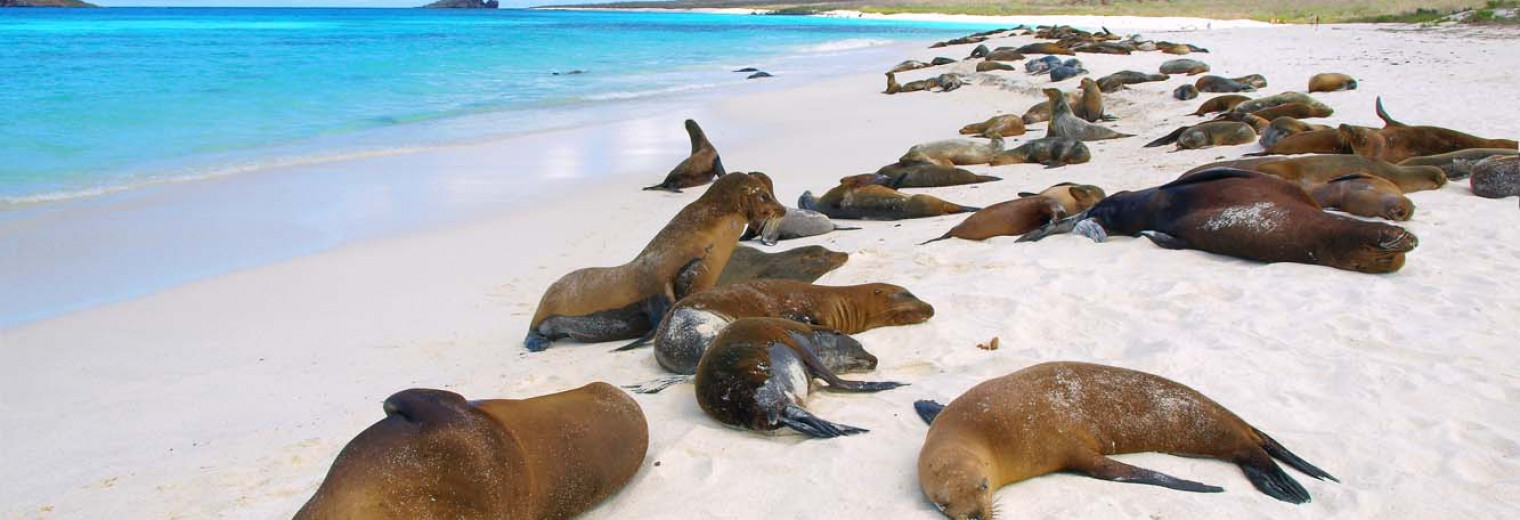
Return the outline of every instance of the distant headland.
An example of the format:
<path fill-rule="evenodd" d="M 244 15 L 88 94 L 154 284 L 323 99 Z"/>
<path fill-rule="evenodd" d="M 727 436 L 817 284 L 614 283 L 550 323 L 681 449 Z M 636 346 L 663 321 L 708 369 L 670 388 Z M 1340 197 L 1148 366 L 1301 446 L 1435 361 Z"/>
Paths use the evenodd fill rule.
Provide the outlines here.
<path fill-rule="evenodd" d="M 99 6 L 78 0 L 0 0 L 0 8 L 56 7 L 67 8 L 98 8 Z"/>
<path fill-rule="evenodd" d="M 499 8 L 499 4 L 498 0 L 439 0 L 435 2 L 421 7 L 424 8 L 442 8 L 465 9 L 495 9 Z"/>

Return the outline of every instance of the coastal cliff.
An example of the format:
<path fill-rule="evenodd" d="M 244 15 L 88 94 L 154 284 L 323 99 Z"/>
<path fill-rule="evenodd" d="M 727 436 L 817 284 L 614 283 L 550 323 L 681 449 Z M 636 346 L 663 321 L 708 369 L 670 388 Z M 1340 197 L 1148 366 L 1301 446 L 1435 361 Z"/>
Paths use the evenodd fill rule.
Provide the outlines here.
<path fill-rule="evenodd" d="M 423 8 L 444 8 L 467 9 L 495 9 L 499 7 L 499 0 L 440 0 L 421 7 Z"/>
<path fill-rule="evenodd" d="M 0 0 L 0 8 L 9 8 L 14 7 L 18 8 L 35 7 L 53 7 L 76 8 L 95 8 L 99 6 L 78 0 Z"/>

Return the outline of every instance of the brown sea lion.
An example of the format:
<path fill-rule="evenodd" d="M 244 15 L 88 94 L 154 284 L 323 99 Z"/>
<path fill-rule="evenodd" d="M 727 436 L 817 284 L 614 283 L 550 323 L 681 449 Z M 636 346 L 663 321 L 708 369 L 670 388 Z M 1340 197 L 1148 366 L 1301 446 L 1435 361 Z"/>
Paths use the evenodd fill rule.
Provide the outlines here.
<path fill-rule="evenodd" d="M 1185 74 L 1191 76 L 1210 71 L 1210 67 L 1205 63 L 1197 60 L 1189 59 L 1173 59 L 1162 63 L 1158 71 L 1163 74 Z"/>
<path fill-rule="evenodd" d="M 1201 116 L 1211 113 L 1228 111 L 1243 102 L 1250 100 L 1248 96 L 1232 94 L 1228 95 L 1216 96 L 1205 101 L 1195 112 L 1189 115 Z"/>
<path fill-rule="evenodd" d="M 1051 111 L 1052 104 L 1048 101 L 1042 101 L 1031 106 L 1021 117 L 1021 118 L 1026 125 L 1050 121 Z M 1080 89 L 1067 92 L 1064 94 L 1069 106 L 1081 106 L 1085 91 Z"/>
<path fill-rule="evenodd" d="M 1016 48 L 1017 53 L 1026 55 L 1033 54 L 1062 55 L 1075 55 L 1074 51 L 1060 46 L 1054 43 L 1044 42 L 1036 42 Z"/>
<path fill-rule="evenodd" d="M 1478 148 L 1474 149 L 1466 149 L 1442 154 L 1409 158 L 1397 163 L 1402 166 L 1435 166 L 1441 168 L 1446 174 L 1448 179 L 1457 180 L 1467 178 L 1471 173 L 1472 166 L 1482 160 L 1495 155 L 1517 155 L 1520 151 L 1512 149 L 1488 148 Z"/>
<path fill-rule="evenodd" d="M 1105 191 L 1098 186 L 1078 184 L 1067 182 L 1063 182 L 1054 185 L 1039 193 L 1021 192 L 1017 194 L 1021 197 L 1043 196 L 1056 200 L 1068 215 L 1072 215 L 1085 211 L 1102 199 L 1106 197 Z"/>
<path fill-rule="evenodd" d="M 645 190 L 662 190 L 680 193 L 682 189 L 694 187 L 706 184 L 726 173 L 718 153 L 698 124 L 693 120 L 687 119 L 684 124 L 689 135 L 691 147 L 690 155 L 669 172 L 664 181 L 660 184 L 643 188 Z"/>
<path fill-rule="evenodd" d="M 1020 241 L 1035 241 L 1054 233 L 1077 231 L 1100 242 L 1112 233 L 1128 236 L 1144 235 L 1157 245 L 1169 249 L 1191 249 L 1267 263 L 1296 262 L 1369 273 L 1390 273 L 1402 268 L 1406 253 L 1417 247 L 1416 236 L 1397 226 L 1359 220 L 1327 213 L 1298 185 L 1267 174 L 1243 170 L 1221 168 L 1200 172 L 1155 188 L 1112 194 L 1084 213 L 1055 222 L 1021 237 Z"/>
<path fill-rule="evenodd" d="M 813 282 L 823 275 L 843 265 L 848 259 L 848 254 L 834 251 L 818 245 L 806 246 L 775 253 L 767 253 L 754 248 L 740 245 L 736 247 L 718 281 L 716 286 L 724 286 L 757 279 L 781 279 Z"/>
<path fill-rule="evenodd" d="M 1327 92 L 1343 90 L 1355 90 L 1358 86 L 1357 81 L 1349 75 L 1338 73 L 1319 73 L 1310 78 L 1307 91 L 1311 93 L 1318 92 Z"/>
<path fill-rule="evenodd" d="M 1025 59 L 1024 55 L 1015 49 L 999 48 L 991 52 L 985 59 L 989 61 L 1016 61 Z"/>
<path fill-rule="evenodd" d="M 986 143 L 963 139 L 952 139 L 914 145 L 899 159 L 899 163 L 928 162 L 945 166 L 987 164 L 992 158 L 1003 150 L 1004 141 L 1002 136 L 992 131 L 988 136 L 992 142 Z"/>
<path fill-rule="evenodd" d="M 1520 156 L 1510 155 L 1506 156 L 1493 156 L 1482 160 L 1472 167 L 1470 185 L 1474 194 L 1486 198 L 1501 198 L 1520 194 Z"/>
<path fill-rule="evenodd" d="M 1277 94 L 1244 101 L 1233 106 L 1229 111 L 1237 113 L 1255 113 L 1270 108 L 1295 103 L 1309 105 L 1318 111 L 1327 112 L 1334 112 L 1331 108 L 1307 94 L 1298 92 L 1285 92 Z"/>
<path fill-rule="evenodd" d="M 1224 113 L 1215 118 L 1213 121 L 1227 121 L 1244 123 L 1252 127 L 1258 133 L 1264 130 L 1270 125 L 1270 121 L 1252 114 L 1234 113 Z"/>
<path fill-rule="evenodd" d="M 999 236 L 1017 236 L 1041 227 L 1050 222 L 1087 209 L 1105 196 L 1103 190 L 1095 186 L 1061 183 L 1038 194 L 1020 193 L 1021 198 L 992 205 L 971 215 L 940 237 L 923 242 L 919 245 L 952 238 L 959 238 L 978 241 Z"/>
<path fill-rule="evenodd" d="M 1192 388 L 1155 375 L 1110 366 L 1073 362 L 1056 362 L 1037 365 L 976 385 L 946 406 L 930 401 L 915 402 L 915 408 L 930 427 L 918 459 L 918 475 L 924 496 L 947 517 L 957 520 L 993 519 L 992 494 L 1004 486 L 1058 471 L 1076 472 L 1104 480 L 1152 485 L 1190 492 L 1220 492 L 1224 489 L 1186 480 L 1110 459 L 1109 455 L 1144 452 L 1157 452 L 1216 459 L 1237 464 L 1260 492 L 1289 503 L 1307 503 L 1312 497 L 1273 460 L 1277 460 L 1313 478 L 1335 480 L 1333 476 L 1298 457 L 1272 438 Z"/>
<path fill-rule="evenodd" d="M 1447 180 L 1442 172 L 1437 168 L 1426 166 L 1403 166 L 1361 156 L 1337 154 L 1296 157 L 1267 157 L 1243 160 L 1217 162 L 1197 167 L 1184 174 L 1182 178 L 1216 168 L 1237 168 L 1269 174 L 1298 184 L 1306 190 L 1344 176 L 1357 173 L 1364 173 L 1385 179 L 1395 184 L 1402 193 L 1437 189 L 1445 185 Z"/>
<path fill-rule="evenodd" d="M 785 208 L 773 198 L 770 178 L 759 172 L 745 174 L 736 172 L 719 178 L 702 196 L 682 209 L 633 260 L 620 266 L 578 269 L 555 281 L 545 293 L 531 322 L 524 344 L 530 351 L 542 351 L 553 341 L 568 337 L 584 343 L 636 338 L 654 328 L 670 305 L 686 295 L 713 287 L 748 223 L 760 221 L 771 222 L 784 216 Z"/>
<path fill-rule="evenodd" d="M 975 69 L 976 72 L 1002 71 L 1011 71 L 1018 70 L 1014 66 L 998 61 L 983 61 L 976 64 Z"/>
<path fill-rule="evenodd" d="M 930 67 L 930 64 L 916 60 L 907 60 L 898 64 L 888 71 L 888 73 L 895 73 L 908 71 Z"/>
<path fill-rule="evenodd" d="M 1047 137 L 1064 137 L 1082 141 L 1089 141 L 1131 137 L 1133 134 L 1125 134 L 1092 123 L 1075 116 L 1061 91 L 1057 89 L 1043 89 L 1052 108 L 1052 116 L 1047 128 Z"/>
<path fill-rule="evenodd" d="M 1005 114 L 992 117 L 982 122 L 965 125 L 958 132 L 963 135 L 986 136 L 992 132 L 1005 137 L 1022 135 L 1028 132 L 1020 115 Z"/>
<path fill-rule="evenodd" d="M 933 317 L 935 309 L 903 287 L 879 283 L 844 286 L 824 286 L 793 280 L 768 279 L 751 281 L 712 289 L 684 299 L 673 307 L 667 320 L 650 338 L 632 343 L 618 350 L 636 348 L 648 340 L 654 344 L 656 360 L 666 369 L 677 374 L 693 374 L 706 349 L 724 327 L 742 318 L 782 318 L 819 326 L 851 335 L 876 328 L 923 323 Z"/>
<path fill-rule="evenodd" d="M 1003 152 L 994 157 L 989 164 L 996 166 L 1009 164 L 1036 163 L 1052 168 L 1072 164 L 1087 163 L 1091 158 L 1091 152 L 1085 144 L 1078 140 L 1065 137 L 1048 137 L 1029 141 L 1011 150 Z"/>
<path fill-rule="evenodd" d="M 907 195 L 885 186 L 840 184 L 820 197 L 816 197 L 810 192 L 805 192 L 799 199 L 798 207 L 823 213 L 834 219 L 884 220 L 896 220 L 929 217 L 976 211 L 981 208 L 958 205 L 927 195 Z"/>
<path fill-rule="evenodd" d="M 1080 101 L 1075 104 L 1068 103 L 1071 107 L 1074 115 L 1083 120 L 1090 122 L 1096 122 L 1110 119 L 1105 113 L 1103 94 L 1101 89 L 1093 79 L 1084 77 L 1081 81 L 1081 89 L 1082 95 Z"/>
<path fill-rule="evenodd" d="M 588 510 L 624 487 L 640 468 L 648 449 L 648 426 L 638 403 L 619 389 L 605 383 L 593 383 L 574 390 L 525 399 L 466 400 L 456 393 L 441 390 L 413 389 L 394 394 L 383 402 L 386 417 L 363 431 L 343 448 L 315 495 L 294 515 L 295 520 L 357 519 L 378 520 L 424 520 L 487 519 L 518 520 L 566 519 Z"/>
<path fill-rule="evenodd" d="M 1252 74 L 1235 78 L 1232 78 L 1232 81 L 1250 86 L 1254 88 L 1259 89 L 1267 87 L 1267 80 L 1262 74 Z"/>
<path fill-rule="evenodd" d="M 1201 92 L 1219 93 L 1242 92 L 1256 91 L 1256 88 L 1244 83 L 1220 76 L 1214 75 L 1207 75 L 1198 79 L 1195 83 L 1195 87 Z"/>
<path fill-rule="evenodd" d="M 1376 113 L 1387 124 L 1384 128 L 1377 130 L 1341 124 L 1340 130 L 1343 139 L 1347 141 L 1354 153 L 1396 163 L 1412 157 L 1443 154 L 1471 148 L 1488 148 L 1517 149 L 1517 141 L 1507 139 L 1488 139 L 1445 128 L 1430 126 L 1410 126 L 1392 119 L 1383 108 L 1380 97 L 1376 105 Z"/>
<path fill-rule="evenodd" d="M 863 382 L 840 379 L 837 374 L 874 369 L 878 361 L 856 341 L 843 333 L 790 320 L 773 318 L 744 318 L 730 324 L 715 338 L 698 365 L 695 376 L 697 403 L 708 416 L 729 426 L 760 431 L 772 431 L 784 426 L 814 438 L 830 438 L 867 432 L 861 428 L 832 423 L 812 415 L 804 407 L 815 378 L 825 380 L 832 391 L 875 392 L 904 386 L 895 382 Z"/>
<path fill-rule="evenodd" d="M 1394 183 L 1383 178 L 1361 173 L 1355 173 L 1333 179 L 1310 190 L 1311 197 L 1325 209 L 1337 209 L 1353 215 L 1386 219 L 1397 221 L 1406 221 L 1412 217 L 1415 206 Z"/>
<path fill-rule="evenodd" d="M 1122 89 L 1127 85 L 1147 82 L 1162 81 L 1168 80 L 1169 76 L 1162 74 L 1148 74 L 1135 71 L 1126 70 L 1111 74 L 1097 80 L 1098 85 L 1103 93 L 1111 93 L 1116 92 Z"/>
<path fill-rule="evenodd" d="M 998 181 L 1000 177 L 981 175 L 959 168 L 928 162 L 915 161 L 894 163 L 883 167 L 873 174 L 864 174 L 872 177 L 851 176 L 840 180 L 844 184 L 875 184 L 895 189 L 908 188 L 924 188 L 953 186 Z"/>
<path fill-rule="evenodd" d="M 1252 115 L 1271 121 L 1281 117 L 1291 117 L 1297 119 L 1328 117 L 1333 114 L 1333 109 L 1323 105 L 1311 105 L 1300 103 L 1288 103 L 1252 112 Z"/>
<path fill-rule="evenodd" d="M 1256 140 L 1257 135 L 1253 126 L 1247 123 L 1231 121 L 1213 121 L 1194 125 L 1183 126 L 1164 136 L 1146 144 L 1144 147 L 1157 147 L 1176 142 L 1178 150 L 1206 148 L 1214 146 L 1246 144 Z"/>
<path fill-rule="evenodd" d="M 1325 125 L 1318 125 L 1303 122 L 1295 118 L 1283 116 L 1272 119 L 1267 128 L 1260 132 L 1259 144 L 1264 148 L 1269 149 L 1286 136 L 1308 131 L 1330 129 Z"/>
<path fill-rule="evenodd" d="M 1243 155 L 1250 156 L 1279 155 L 1320 154 L 1352 154 L 1352 149 L 1350 144 L 1338 129 L 1328 129 L 1304 131 L 1279 138 L 1277 141 L 1263 151 Z"/>

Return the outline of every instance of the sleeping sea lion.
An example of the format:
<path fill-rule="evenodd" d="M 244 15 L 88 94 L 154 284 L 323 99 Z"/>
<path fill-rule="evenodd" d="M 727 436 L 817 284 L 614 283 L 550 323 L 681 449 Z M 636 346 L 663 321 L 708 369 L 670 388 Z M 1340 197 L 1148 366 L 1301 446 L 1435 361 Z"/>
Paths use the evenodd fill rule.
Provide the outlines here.
<path fill-rule="evenodd" d="M 1160 73 L 1169 75 L 1176 74 L 1185 74 L 1191 76 L 1210 71 L 1210 67 L 1205 63 L 1197 60 L 1189 59 L 1174 59 L 1161 63 L 1159 70 Z"/>
<path fill-rule="evenodd" d="M 1021 192 L 1017 194 L 1021 197 L 1043 196 L 1057 201 L 1068 215 L 1072 215 L 1085 211 L 1102 199 L 1106 197 L 1105 191 L 1098 186 L 1078 184 L 1067 182 L 1063 182 L 1054 185 L 1039 193 Z"/>
<path fill-rule="evenodd" d="M 976 64 L 975 69 L 976 72 L 1002 71 L 1013 71 L 1017 68 L 1004 62 L 990 61 L 983 61 Z"/>
<path fill-rule="evenodd" d="M 724 424 L 743 429 L 770 431 L 785 427 L 815 438 L 830 438 L 867 432 L 861 428 L 832 423 L 814 416 L 803 407 L 811 392 L 813 378 L 824 379 L 831 391 L 876 392 L 904 386 L 895 382 L 863 382 L 840 379 L 837 374 L 874 369 L 878 361 L 850 336 L 828 329 L 778 318 L 743 318 L 725 327 L 702 357 L 695 375 L 697 403 L 708 416 Z"/>
<path fill-rule="evenodd" d="M 1329 117 L 1334 111 L 1325 105 L 1312 105 L 1300 103 L 1289 103 L 1252 112 L 1252 115 L 1271 121 L 1281 117 L 1290 117 L 1298 119 Z"/>
<path fill-rule="evenodd" d="M 1247 85 L 1257 89 L 1259 89 L 1267 87 L 1267 81 L 1265 77 L 1260 74 L 1253 74 L 1230 79 L 1235 82 Z"/>
<path fill-rule="evenodd" d="M 1306 94 L 1297 92 L 1286 92 L 1244 101 L 1230 108 L 1230 112 L 1241 113 L 1255 113 L 1269 108 L 1296 103 L 1308 105 L 1321 112 L 1334 112 L 1330 107 Z"/>
<path fill-rule="evenodd" d="M 1184 174 L 1181 178 L 1221 167 L 1249 170 L 1272 175 L 1298 184 L 1306 190 L 1344 176 L 1356 173 L 1364 173 L 1385 179 L 1395 184 L 1402 193 L 1437 189 L 1445 185 L 1448 180 L 1438 168 L 1426 166 L 1404 166 L 1356 155 L 1326 154 L 1297 157 L 1266 157 L 1255 159 L 1217 162 L 1195 168 Z"/>
<path fill-rule="evenodd" d="M 1216 112 L 1222 112 L 1231 110 L 1236 106 L 1251 99 L 1247 96 L 1235 94 L 1228 95 L 1216 96 L 1205 101 L 1195 112 L 1189 115 L 1200 116 Z"/>
<path fill-rule="evenodd" d="M 1340 129 L 1342 137 L 1356 154 L 1396 163 L 1412 157 L 1443 154 L 1471 148 L 1490 148 L 1517 149 L 1517 141 L 1507 139 L 1488 139 L 1445 128 L 1430 126 L 1410 126 L 1392 119 L 1384 109 L 1379 97 L 1376 104 L 1376 111 L 1379 117 L 1384 120 L 1386 126 L 1378 130 L 1341 124 Z"/>
<path fill-rule="evenodd" d="M 656 327 L 669 306 L 684 296 L 713 287 L 748 223 L 761 221 L 773 222 L 784 215 L 785 208 L 773 198 L 770 179 L 761 172 L 748 174 L 734 173 L 721 177 L 699 198 L 682 209 L 633 260 L 620 266 L 578 269 L 555 281 L 545 293 L 531 322 L 523 345 L 531 351 L 542 351 L 553 341 L 568 337 L 585 343 L 635 338 Z"/>
<path fill-rule="evenodd" d="M 984 164 L 990 162 L 991 158 L 1003 150 L 1004 141 L 1002 136 L 994 132 L 988 135 L 992 142 L 986 143 L 963 139 L 952 139 L 914 145 L 899 159 L 899 163 L 928 162 L 946 166 Z"/>
<path fill-rule="evenodd" d="M 1247 156 L 1282 155 L 1317 154 L 1352 154 L 1352 149 L 1342 132 L 1334 128 L 1305 131 L 1281 137 L 1274 143 L 1261 152 L 1243 154 Z"/>
<path fill-rule="evenodd" d="M 1470 185 L 1474 194 L 1486 198 L 1501 198 L 1520 194 L 1520 156 L 1512 155 L 1492 156 L 1481 161 L 1472 167 Z"/>
<path fill-rule="evenodd" d="M 1075 362 L 1055 362 L 1036 365 L 976 385 L 946 406 L 930 401 L 915 402 L 916 411 L 931 425 L 918 459 L 918 476 L 924 496 L 947 517 L 957 520 L 991 520 L 994 513 L 992 495 L 1004 486 L 1054 472 L 1071 471 L 1104 480 L 1152 485 L 1190 492 L 1218 492 L 1222 489 L 1116 461 L 1108 455 L 1144 452 L 1158 452 L 1221 460 L 1237 464 L 1260 492 L 1289 503 L 1307 503 L 1311 497 L 1274 459 L 1319 480 L 1336 478 L 1298 457 L 1272 438 L 1192 388 L 1155 375 L 1115 367 Z"/>
<path fill-rule="evenodd" d="M 839 230 L 857 230 L 861 228 L 839 226 L 831 221 L 827 216 L 817 212 L 796 208 L 786 207 L 784 216 L 768 227 L 764 221 L 750 222 L 740 241 L 758 239 L 764 245 L 774 245 L 779 241 L 816 236 Z M 724 268 L 725 277 L 730 269 Z M 731 257 L 730 262 L 736 260 Z"/>
<path fill-rule="evenodd" d="M 981 175 L 959 168 L 937 164 L 931 162 L 914 161 L 894 163 L 881 168 L 869 178 L 862 178 L 855 176 L 841 179 L 841 183 L 876 184 L 895 189 L 910 188 L 923 188 L 953 186 L 998 181 L 1000 177 Z"/>
<path fill-rule="evenodd" d="M 1355 173 L 1333 179 L 1310 190 L 1310 195 L 1323 209 L 1337 209 L 1353 215 L 1399 221 L 1405 221 L 1411 218 L 1415 208 L 1413 204 L 1394 183 L 1382 178 L 1362 173 Z"/>
<path fill-rule="evenodd" d="M 980 123 L 974 123 L 966 125 L 959 130 L 959 134 L 988 137 L 991 132 L 1006 137 L 1022 135 L 1028 131 L 1020 115 L 1004 114 L 992 117 Z"/>
<path fill-rule="evenodd" d="M 927 195 L 907 195 L 885 186 L 841 184 L 827 192 L 820 198 L 807 191 L 799 198 L 798 207 L 820 212 L 834 219 L 895 220 L 930 217 L 975 211 L 981 208 L 958 205 Z"/>
<path fill-rule="evenodd" d="M 1127 85 L 1147 82 L 1162 81 L 1169 79 L 1169 76 L 1162 74 L 1148 74 L 1129 70 L 1114 73 L 1099 79 L 1097 83 L 1103 93 L 1112 93 L 1122 89 Z"/>
<path fill-rule="evenodd" d="M 989 61 L 1014 61 L 1023 60 L 1025 56 L 1014 49 L 1000 48 L 992 51 L 985 59 Z"/>
<path fill-rule="evenodd" d="M 718 153 L 698 124 L 693 120 L 687 119 L 684 124 L 689 135 L 691 147 L 690 155 L 669 172 L 662 184 L 646 187 L 643 190 L 665 190 L 679 193 L 683 189 L 706 184 L 726 173 Z"/>
<path fill-rule="evenodd" d="M 1482 160 L 1495 155 L 1517 155 L 1517 150 L 1511 149 L 1489 148 L 1475 148 L 1435 155 L 1409 158 L 1397 163 L 1402 166 L 1435 166 L 1441 168 L 1446 174 L 1448 179 L 1457 180 L 1467 178 L 1471 173 L 1472 166 Z"/>
<path fill-rule="evenodd" d="M 1047 73 L 1051 69 L 1058 66 L 1062 63 L 1061 59 L 1054 56 L 1045 56 L 1035 59 L 1031 59 L 1025 62 L 1025 71 L 1031 75 Z"/>
<path fill-rule="evenodd" d="M 754 248 L 741 245 L 735 248 L 734 252 L 719 278 L 718 287 L 759 279 L 779 279 L 794 280 L 811 283 L 827 273 L 843 265 L 848 259 L 847 253 L 833 251 L 818 245 L 800 247 L 777 253 L 766 253 Z"/>
<path fill-rule="evenodd" d="M 1184 84 L 1173 90 L 1173 98 L 1180 100 L 1189 100 L 1194 99 L 1199 96 L 1199 92 L 1195 86 L 1191 84 Z"/>
<path fill-rule="evenodd" d="M 998 154 L 989 164 L 996 166 L 1009 164 L 1036 163 L 1052 168 L 1072 164 L 1087 163 L 1091 158 L 1091 152 L 1085 144 L 1078 140 L 1065 137 L 1047 137 L 1029 141 L 1011 150 Z"/>
<path fill-rule="evenodd" d="M 1272 148 L 1278 141 L 1287 136 L 1307 131 L 1329 129 L 1329 126 L 1306 123 L 1292 117 L 1283 116 L 1272 119 L 1267 128 L 1260 132 L 1259 144 L 1267 149 Z"/>
<path fill-rule="evenodd" d="M 491 519 L 516 520 L 567 519 L 588 510 L 624 487 L 641 467 L 648 448 L 648 426 L 638 403 L 621 390 L 605 383 L 593 383 L 574 390 L 525 399 L 500 399 L 468 401 L 454 392 L 411 388 L 388 397 L 384 403 L 386 417 L 363 431 L 343 448 L 314 496 L 294 515 L 295 520 L 359 519 L 378 520 L 420 520 Z"/>
<path fill-rule="evenodd" d="M 1043 89 L 1052 107 L 1051 121 L 1047 127 L 1047 136 L 1054 137 L 1065 137 L 1082 141 L 1089 141 L 1109 139 L 1131 137 L 1131 134 L 1124 134 L 1086 121 L 1074 115 L 1063 94 L 1059 89 Z"/>
<path fill-rule="evenodd" d="M 1055 222 L 1018 239 L 1032 242 L 1054 233 L 1077 230 L 1101 242 L 1111 233 L 1132 236 L 1142 235 L 1165 249 L 1191 249 L 1267 263 L 1288 262 L 1311 264 L 1369 273 L 1389 273 L 1399 270 L 1405 262 L 1405 254 L 1418 246 L 1414 235 L 1399 227 L 1326 213 L 1300 186 L 1270 175 L 1243 170 L 1220 168 L 1197 173 L 1155 188 L 1112 194 L 1084 213 Z"/>
<path fill-rule="evenodd" d="M 1105 196 L 1103 190 L 1095 186 L 1063 183 L 1047 189 L 1039 194 L 1021 193 L 1019 199 L 994 204 L 974 213 L 940 237 L 919 244 L 922 245 L 951 238 L 959 238 L 979 241 L 998 236 L 1017 236 L 1039 228 L 1050 222 L 1087 209 Z"/>
<path fill-rule="evenodd" d="M 1214 75 L 1207 75 L 1198 79 L 1195 83 L 1195 87 L 1201 92 L 1219 93 L 1240 92 L 1246 92 L 1255 91 L 1256 88 L 1244 83 L 1220 76 Z"/>
<path fill-rule="evenodd" d="M 1317 92 L 1327 92 L 1343 90 L 1355 90 L 1358 86 L 1358 82 L 1349 75 L 1338 73 L 1320 73 L 1310 77 L 1308 88 L 1308 92 L 1312 93 Z"/>
<path fill-rule="evenodd" d="M 1199 124 L 1184 126 L 1164 136 L 1146 144 L 1144 147 L 1156 147 L 1177 142 L 1177 150 L 1206 148 L 1214 146 L 1247 144 L 1256 140 L 1257 135 L 1253 127 L 1248 123 L 1229 121 L 1212 121 Z"/>
<path fill-rule="evenodd" d="M 966 59 L 983 58 L 990 54 L 990 49 L 984 44 L 980 44 L 972 50 Z"/>
<path fill-rule="evenodd" d="M 1026 55 L 1031 54 L 1066 55 L 1075 55 L 1075 52 L 1062 47 L 1055 43 L 1043 42 L 1037 42 L 1022 46 L 1016 49 L 1015 52 Z"/>
<path fill-rule="evenodd" d="M 930 64 L 916 60 L 907 60 L 898 64 L 888 71 L 888 73 L 895 73 L 908 71 L 930 67 Z"/>

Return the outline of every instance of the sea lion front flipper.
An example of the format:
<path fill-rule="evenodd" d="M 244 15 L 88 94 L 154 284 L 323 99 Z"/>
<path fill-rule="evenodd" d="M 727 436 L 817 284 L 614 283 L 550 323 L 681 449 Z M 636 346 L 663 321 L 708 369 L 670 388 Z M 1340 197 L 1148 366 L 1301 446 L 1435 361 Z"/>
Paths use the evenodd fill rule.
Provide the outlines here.
<path fill-rule="evenodd" d="M 914 403 L 915 410 L 924 422 L 932 425 L 933 420 L 944 410 L 945 405 L 931 400 L 919 400 Z"/>
<path fill-rule="evenodd" d="M 698 282 L 708 271 L 706 263 L 706 255 L 690 260 L 678 271 L 673 283 L 673 300 L 677 301 L 697 291 L 696 286 Z M 657 324 L 658 316 L 651 320 Z"/>
<path fill-rule="evenodd" d="M 624 388 L 640 394 L 653 394 L 658 393 L 669 387 L 674 385 L 694 382 L 695 375 L 671 375 L 665 376 L 641 383 L 621 386 Z"/>
<path fill-rule="evenodd" d="M 828 384 L 830 389 L 853 392 L 877 392 L 909 385 L 904 383 L 886 381 L 876 382 L 845 380 L 839 377 L 822 362 L 809 348 L 799 347 L 793 349 L 801 359 L 813 376 L 823 380 Z"/>
<path fill-rule="evenodd" d="M 1094 460 L 1084 464 L 1085 467 L 1075 469 L 1094 478 L 1119 482 L 1151 485 L 1192 492 L 1223 492 L 1223 488 L 1178 478 L 1158 472 L 1122 463 L 1095 453 L 1091 456 Z"/>
<path fill-rule="evenodd" d="M 817 417 L 801 407 L 794 405 L 788 405 L 778 419 L 780 423 L 801 433 L 817 438 L 831 438 L 868 432 L 870 430 L 830 422 Z"/>
<path fill-rule="evenodd" d="M 1158 246 L 1167 249 L 1181 250 L 1182 249 L 1189 249 L 1187 242 L 1177 237 L 1161 232 L 1148 230 L 1141 232 L 1141 235 L 1149 239 Z"/>

